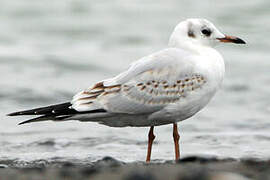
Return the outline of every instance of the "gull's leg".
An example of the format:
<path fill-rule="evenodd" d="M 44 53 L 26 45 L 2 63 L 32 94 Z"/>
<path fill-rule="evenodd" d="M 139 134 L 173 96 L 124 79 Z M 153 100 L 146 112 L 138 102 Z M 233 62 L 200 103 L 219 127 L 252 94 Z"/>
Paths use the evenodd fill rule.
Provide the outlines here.
<path fill-rule="evenodd" d="M 180 135 L 179 137 L 177 123 L 174 123 L 173 126 L 173 134 L 175 149 L 175 160 L 178 160 L 180 157 L 179 145 L 179 141 Z"/>
<path fill-rule="evenodd" d="M 148 138 L 148 148 L 146 162 L 150 162 L 151 156 L 152 145 L 155 138 L 155 136 L 153 132 L 154 130 L 154 126 L 151 126 L 149 131 Z"/>

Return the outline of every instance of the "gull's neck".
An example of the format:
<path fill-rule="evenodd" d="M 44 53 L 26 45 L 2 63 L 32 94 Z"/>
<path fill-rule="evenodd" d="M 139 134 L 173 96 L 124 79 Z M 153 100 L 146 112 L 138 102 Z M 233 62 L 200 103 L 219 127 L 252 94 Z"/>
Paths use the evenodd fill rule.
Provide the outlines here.
<path fill-rule="evenodd" d="M 184 37 L 174 36 L 172 35 L 169 42 L 168 46 L 172 48 L 177 48 L 185 50 L 198 55 L 206 56 L 209 58 L 204 59 L 203 64 L 208 64 L 212 67 L 216 66 L 218 71 L 223 72 L 220 74 L 224 74 L 225 70 L 224 61 L 222 57 L 218 51 L 210 46 L 204 45 L 197 42 L 189 38 Z M 220 76 L 223 77 L 223 75 Z"/>

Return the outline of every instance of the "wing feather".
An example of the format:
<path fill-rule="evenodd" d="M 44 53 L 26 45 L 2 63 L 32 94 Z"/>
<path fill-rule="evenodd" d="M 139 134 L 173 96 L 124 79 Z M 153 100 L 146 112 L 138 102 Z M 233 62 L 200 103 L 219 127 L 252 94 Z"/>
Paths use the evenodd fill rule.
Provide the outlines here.
<path fill-rule="evenodd" d="M 129 113 L 131 114 L 146 113 L 157 111 L 161 109 L 165 106 L 171 103 L 175 103 L 179 101 L 184 97 L 201 88 L 206 81 L 203 75 L 199 74 L 194 71 L 194 64 L 186 59 L 190 55 L 185 52 L 173 49 L 168 49 L 170 50 L 160 52 L 147 57 L 143 58 L 132 65 L 128 70 L 113 78 L 102 81 L 90 88 L 75 95 L 72 102 L 72 107 L 78 111 L 88 111 L 97 108 L 102 108 L 109 112 L 116 113 Z"/>

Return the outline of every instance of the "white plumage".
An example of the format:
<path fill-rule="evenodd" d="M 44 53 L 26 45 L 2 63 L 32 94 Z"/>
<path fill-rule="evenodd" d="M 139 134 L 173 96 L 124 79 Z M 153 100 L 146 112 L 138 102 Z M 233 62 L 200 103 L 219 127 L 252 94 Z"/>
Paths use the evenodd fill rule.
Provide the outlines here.
<path fill-rule="evenodd" d="M 227 36 L 222 33 L 211 23 L 204 19 L 187 19 L 176 26 L 169 40 L 168 48 L 144 57 L 133 63 L 127 70 L 112 78 L 104 80 L 81 92 L 75 95 L 71 102 L 23 111 L 8 114 L 12 116 L 21 115 L 42 115 L 42 116 L 22 122 L 21 124 L 40 121 L 51 120 L 59 121 L 66 120 L 95 121 L 110 126 L 154 126 L 178 122 L 187 119 L 202 109 L 210 100 L 221 85 L 224 75 L 225 69 L 222 57 L 213 47 L 221 42 L 231 42 L 239 44 L 244 44 L 245 42 L 237 37 Z"/>
<path fill-rule="evenodd" d="M 226 37 L 221 33 L 209 22 L 205 20 L 195 19 L 190 19 L 179 24 L 176 28 L 170 39 L 169 48 L 165 49 L 142 58 L 132 64 L 130 68 L 126 71 L 113 78 L 105 80 L 90 88 L 75 95 L 72 101 L 72 108 L 80 112 L 98 109 L 105 109 L 107 113 L 99 114 L 88 114 L 80 114 L 70 118 L 86 121 L 97 121 L 104 124 L 112 126 L 154 126 L 171 123 L 183 120 L 193 115 L 203 108 L 210 100 L 220 86 L 224 76 L 224 63 L 220 54 L 209 45 L 217 44 L 217 39 Z M 200 44 L 196 42 L 199 40 L 189 36 L 184 31 L 188 32 L 187 28 L 191 26 L 195 27 L 203 23 L 211 28 L 215 36 L 212 41 L 208 42 L 203 39 Z M 138 118 L 132 119 L 138 115 L 146 119 L 138 121 Z M 196 31 L 192 30 L 194 35 Z"/>

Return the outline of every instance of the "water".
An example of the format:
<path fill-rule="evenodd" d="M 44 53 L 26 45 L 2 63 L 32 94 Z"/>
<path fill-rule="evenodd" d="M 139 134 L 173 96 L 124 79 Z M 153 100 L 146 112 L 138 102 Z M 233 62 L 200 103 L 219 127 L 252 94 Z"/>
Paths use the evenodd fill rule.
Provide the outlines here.
<path fill-rule="evenodd" d="M 270 155 L 268 148 L 270 144 L 270 123 L 269 119 L 270 107 L 269 98 L 270 94 L 269 57 L 269 20 L 270 14 L 269 10 L 270 2 L 266 0 L 256 0 L 243 2 L 230 0 L 217 2 L 213 0 L 202 1 L 174 0 L 165 1 L 159 0 L 150 0 L 146 2 L 141 0 L 127 1 L 121 0 L 109 1 L 63 0 L 46 2 L 41 0 L 21 1 L 1 0 L 0 13 L 0 70 L 1 74 L 0 85 L 0 106 L 1 110 L 0 115 L 1 122 L 0 131 L 0 160 L 15 160 L 19 162 L 27 162 L 42 159 L 47 160 L 60 159 L 65 160 L 72 159 L 91 162 L 106 156 L 110 156 L 126 162 L 144 161 L 146 153 L 148 128 L 112 128 L 92 123 L 84 123 L 72 121 L 60 123 L 48 122 L 37 123 L 21 126 L 16 125 L 26 117 L 19 117 L 13 118 L 4 116 L 9 112 L 71 100 L 72 95 L 100 80 L 117 74 L 128 67 L 131 62 L 143 56 L 159 50 L 165 47 L 171 32 L 177 23 L 189 17 L 203 17 L 209 19 L 221 30 L 226 33 L 239 36 L 248 42 L 247 46 L 227 45 L 217 47 L 226 60 L 226 78 L 222 88 L 207 107 L 194 117 L 179 124 L 179 128 L 181 135 L 181 152 L 183 157 L 191 155 L 205 155 L 237 158 L 250 157 L 269 159 Z M 172 125 L 155 128 L 155 133 L 157 137 L 153 149 L 152 158 L 162 161 L 174 158 L 172 135 Z"/>

